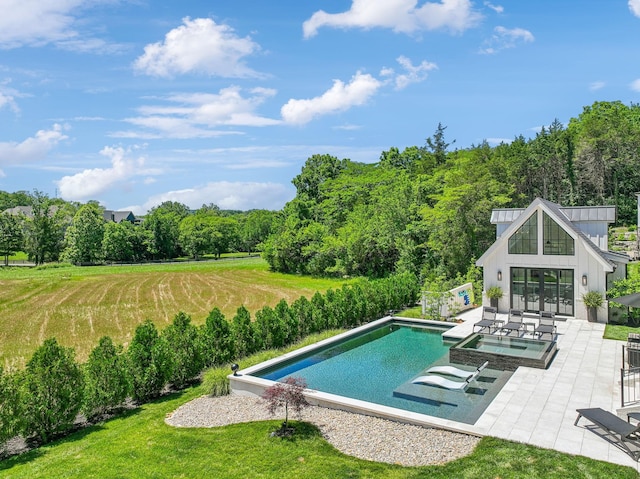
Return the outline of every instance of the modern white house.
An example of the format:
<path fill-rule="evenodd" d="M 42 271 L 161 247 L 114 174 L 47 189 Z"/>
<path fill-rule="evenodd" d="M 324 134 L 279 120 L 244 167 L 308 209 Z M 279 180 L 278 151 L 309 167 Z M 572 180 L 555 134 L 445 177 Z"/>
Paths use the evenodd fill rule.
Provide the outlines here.
<path fill-rule="evenodd" d="M 626 278 L 626 266 L 630 258 L 626 255 L 608 251 L 608 226 L 616 221 L 617 210 L 615 206 L 591 206 L 565 207 L 537 197 L 527 208 L 498 209 L 492 210 L 491 223 L 497 225 L 496 241 L 475 263 L 483 268 L 484 289 L 483 303 L 490 304 L 485 291 L 493 286 L 499 286 L 504 292 L 498 304 L 499 312 L 506 312 L 510 309 L 520 309 L 528 312 L 551 311 L 558 315 L 587 319 L 587 311 L 582 301 L 582 295 L 589 291 L 597 291 L 605 295 L 615 280 Z M 606 300 L 598 312 L 598 322 L 607 322 L 609 307 Z"/>

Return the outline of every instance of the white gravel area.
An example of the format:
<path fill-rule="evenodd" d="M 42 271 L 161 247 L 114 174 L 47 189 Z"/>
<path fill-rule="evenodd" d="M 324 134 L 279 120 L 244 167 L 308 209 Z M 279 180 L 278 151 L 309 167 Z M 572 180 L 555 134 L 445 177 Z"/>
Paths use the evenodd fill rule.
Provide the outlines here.
<path fill-rule="evenodd" d="M 314 406 L 303 409 L 301 419 L 318 426 L 326 440 L 343 453 L 367 460 L 411 466 L 442 464 L 470 454 L 481 438 L 434 428 L 421 427 L 343 411 Z M 265 402 L 258 398 L 233 395 L 218 397 L 203 396 L 185 404 L 166 417 L 166 423 L 176 427 L 215 427 L 244 422 L 273 419 L 266 409 Z"/>

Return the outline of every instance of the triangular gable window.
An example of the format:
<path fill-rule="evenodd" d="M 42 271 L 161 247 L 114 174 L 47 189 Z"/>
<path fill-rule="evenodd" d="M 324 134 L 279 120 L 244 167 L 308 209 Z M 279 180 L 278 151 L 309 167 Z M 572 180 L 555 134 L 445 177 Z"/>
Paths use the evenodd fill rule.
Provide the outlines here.
<path fill-rule="evenodd" d="M 544 244 L 543 251 L 543 255 L 575 255 L 575 250 L 574 239 L 556 222 L 547 214 L 543 212 L 543 240 Z"/>
<path fill-rule="evenodd" d="M 509 237 L 508 244 L 508 254 L 532 254 L 536 255 L 538 253 L 537 238 L 537 211 L 536 211 Z"/>

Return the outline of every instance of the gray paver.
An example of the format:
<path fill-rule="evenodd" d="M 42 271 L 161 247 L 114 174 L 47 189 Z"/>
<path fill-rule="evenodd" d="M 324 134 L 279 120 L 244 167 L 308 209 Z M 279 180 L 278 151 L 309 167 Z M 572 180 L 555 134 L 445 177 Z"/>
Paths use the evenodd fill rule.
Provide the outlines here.
<path fill-rule="evenodd" d="M 574 425 L 577 408 L 600 407 L 615 413 L 621 404 L 619 379 L 622 362 L 621 342 L 603 339 L 604 324 L 570 318 L 558 323 L 558 353 L 547 370 L 520 367 L 474 426 L 488 435 L 553 449 L 572 454 L 577 454 L 632 467 L 640 471 L 639 464 L 624 452 L 607 440 L 589 429 L 590 423 L 582 418 L 578 426 Z M 479 320 L 481 312 L 479 308 L 461 315 L 466 324 L 463 332 L 472 329 L 467 325 Z"/>

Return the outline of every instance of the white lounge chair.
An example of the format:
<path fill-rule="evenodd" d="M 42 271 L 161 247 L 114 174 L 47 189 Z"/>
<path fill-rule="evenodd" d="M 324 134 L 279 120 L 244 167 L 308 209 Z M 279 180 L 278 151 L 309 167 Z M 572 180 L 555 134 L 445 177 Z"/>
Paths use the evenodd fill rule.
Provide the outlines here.
<path fill-rule="evenodd" d="M 489 361 L 487 361 L 478 367 L 477 367 L 475 371 L 471 371 L 458 368 L 450 365 L 433 367 L 427 370 L 425 374 L 441 374 L 453 376 L 458 377 L 463 379 L 467 379 L 472 376 L 476 372 L 480 372 L 487 367 Z"/>
<path fill-rule="evenodd" d="M 474 380 L 480 373 L 480 371 L 477 371 L 474 373 L 464 381 L 454 381 L 450 380 L 438 375 L 429 375 L 421 376 L 413 380 L 412 383 L 417 384 L 423 384 L 440 387 L 452 390 L 464 390 L 469 386 L 470 382 Z"/>

